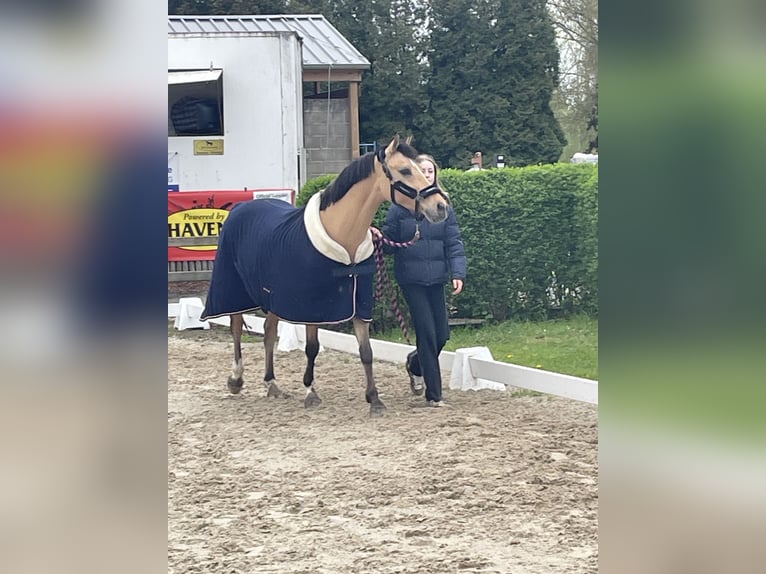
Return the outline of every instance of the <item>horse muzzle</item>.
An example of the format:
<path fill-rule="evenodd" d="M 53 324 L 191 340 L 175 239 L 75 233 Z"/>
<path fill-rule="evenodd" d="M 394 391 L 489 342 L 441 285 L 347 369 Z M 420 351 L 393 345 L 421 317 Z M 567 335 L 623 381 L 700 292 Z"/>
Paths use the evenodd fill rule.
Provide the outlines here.
<path fill-rule="evenodd" d="M 421 219 L 424 217 L 431 223 L 437 223 L 445 220 L 449 213 L 449 200 L 441 194 L 436 201 L 428 202 L 427 204 L 420 201 L 416 201 L 416 210 L 415 214 L 416 218 Z"/>

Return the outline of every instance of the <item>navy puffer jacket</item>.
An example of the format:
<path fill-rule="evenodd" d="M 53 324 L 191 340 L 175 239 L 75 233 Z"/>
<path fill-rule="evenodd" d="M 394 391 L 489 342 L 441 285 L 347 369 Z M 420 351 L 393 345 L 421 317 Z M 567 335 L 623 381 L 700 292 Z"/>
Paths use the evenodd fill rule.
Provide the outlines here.
<path fill-rule="evenodd" d="M 419 222 L 420 238 L 414 245 L 402 248 L 385 247 L 385 253 L 394 253 L 394 269 L 396 280 L 400 285 L 411 284 L 430 285 L 447 283 L 453 279 L 466 280 L 467 264 L 459 227 L 454 212 L 450 208 L 447 220 L 433 224 L 424 219 Z M 416 219 L 408 210 L 398 205 L 390 205 L 383 229 L 384 236 L 396 242 L 407 242 L 414 236 L 416 228 Z"/>

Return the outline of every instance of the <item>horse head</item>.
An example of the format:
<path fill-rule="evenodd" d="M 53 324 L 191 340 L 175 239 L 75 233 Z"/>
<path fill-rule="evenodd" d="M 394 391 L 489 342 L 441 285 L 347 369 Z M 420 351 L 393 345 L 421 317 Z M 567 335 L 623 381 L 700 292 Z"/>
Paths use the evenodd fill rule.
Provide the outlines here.
<path fill-rule="evenodd" d="M 385 183 L 389 188 L 391 202 L 403 206 L 418 217 L 425 217 L 429 222 L 434 223 L 445 220 L 448 214 L 449 200 L 447 194 L 436 185 L 430 184 L 415 161 L 417 154 L 416 150 L 407 143 L 401 142 L 397 134 L 386 148 L 381 148 L 377 153 L 377 158 L 380 164 L 382 173 L 388 179 Z"/>

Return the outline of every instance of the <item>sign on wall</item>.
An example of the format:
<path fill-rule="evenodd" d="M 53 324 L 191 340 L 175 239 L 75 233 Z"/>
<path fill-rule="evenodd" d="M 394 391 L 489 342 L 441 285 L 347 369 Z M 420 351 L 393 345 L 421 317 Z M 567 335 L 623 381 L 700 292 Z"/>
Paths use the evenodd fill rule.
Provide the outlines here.
<path fill-rule="evenodd" d="M 168 192 L 168 238 L 218 236 L 231 208 L 238 203 L 255 199 L 277 198 L 294 205 L 295 191 L 288 189 L 258 189 L 243 191 Z M 216 250 L 216 240 L 211 245 L 180 247 L 168 247 L 168 261 L 214 260 Z"/>
<path fill-rule="evenodd" d="M 270 198 L 279 199 L 291 204 L 294 205 L 295 193 L 292 189 L 258 189 L 253 195 L 253 199 L 263 199 Z"/>
<path fill-rule="evenodd" d="M 220 139 L 196 139 L 193 141 L 194 151 L 194 155 L 224 155 L 224 140 Z"/>

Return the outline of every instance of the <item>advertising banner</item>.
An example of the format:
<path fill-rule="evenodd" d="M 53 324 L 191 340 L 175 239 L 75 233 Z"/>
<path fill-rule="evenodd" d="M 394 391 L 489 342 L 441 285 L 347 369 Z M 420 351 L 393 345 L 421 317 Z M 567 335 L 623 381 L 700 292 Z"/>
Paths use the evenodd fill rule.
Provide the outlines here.
<path fill-rule="evenodd" d="M 244 191 L 218 191 L 168 192 L 168 238 L 199 237 L 217 237 L 231 208 L 238 203 L 255 199 L 277 198 L 294 205 L 296 191 L 288 189 L 257 189 Z M 211 245 L 180 247 L 168 247 L 168 261 L 211 260 L 215 258 L 217 238 Z"/>

